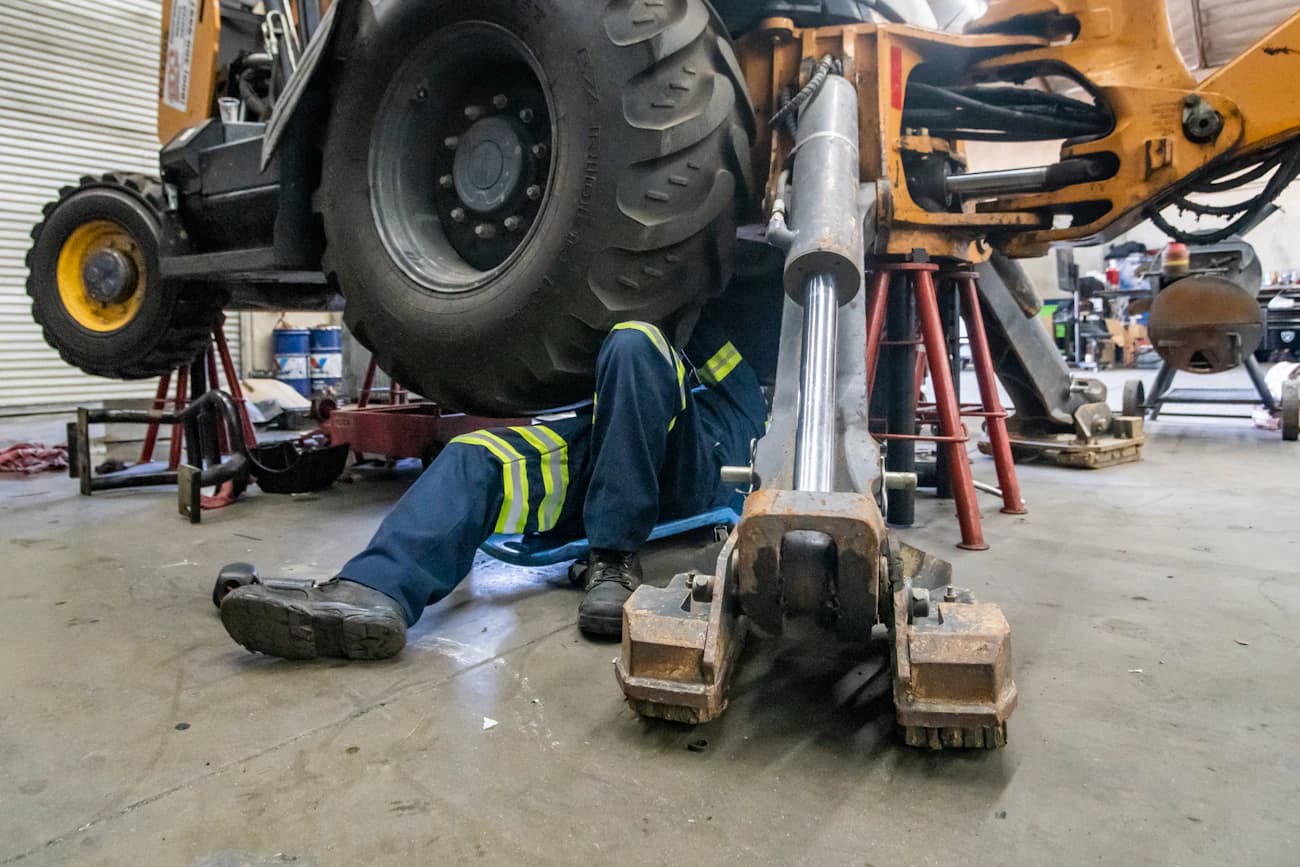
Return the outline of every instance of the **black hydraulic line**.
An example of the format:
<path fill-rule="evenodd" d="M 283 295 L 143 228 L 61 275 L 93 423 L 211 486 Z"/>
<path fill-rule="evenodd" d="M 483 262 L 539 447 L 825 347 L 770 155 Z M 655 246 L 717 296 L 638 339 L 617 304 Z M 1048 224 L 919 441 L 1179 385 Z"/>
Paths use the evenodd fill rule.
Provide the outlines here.
<path fill-rule="evenodd" d="M 1178 196 L 1147 209 L 1146 215 L 1156 227 L 1173 239 L 1187 244 L 1208 244 L 1217 243 L 1252 228 L 1266 215 L 1276 199 L 1296 177 L 1300 176 L 1300 144 L 1293 144 L 1283 157 L 1281 162 L 1261 193 L 1244 204 L 1239 217 L 1222 228 L 1200 232 L 1183 230 L 1172 225 L 1161 213 L 1164 207 L 1177 203 Z M 1197 206 L 1207 208 L 1213 206 Z"/>
<path fill-rule="evenodd" d="M 820 89 L 829 75 L 836 70 L 838 63 L 832 56 L 826 55 L 815 69 L 807 84 L 792 98 L 781 107 L 772 117 L 769 122 L 770 128 L 775 128 L 784 123 L 787 117 L 794 117 L 802 106 L 813 98 Z"/>
<path fill-rule="evenodd" d="M 1055 119 L 1077 121 L 1095 124 L 1100 128 L 1109 126 L 1112 120 L 1108 112 L 1094 105 L 1058 94 L 1051 94 L 1024 88 L 1002 87 L 947 88 L 916 82 L 912 86 L 917 88 L 918 101 L 931 107 L 942 107 L 955 95 L 985 105 L 1021 111 L 1032 114 L 1038 114 Z M 939 97 L 949 97 L 940 101 Z"/>
<path fill-rule="evenodd" d="M 913 80 L 908 86 L 910 101 L 932 106 L 945 106 L 955 102 L 977 107 L 991 106 L 1004 108 L 1051 111 L 1059 114 L 1065 112 L 1101 122 L 1110 118 L 1104 110 L 1085 102 L 1056 94 L 1049 94 L 1024 88 L 1006 87 L 946 87 Z"/>
<path fill-rule="evenodd" d="M 1202 216 L 1235 216 L 1250 208 L 1254 203 L 1253 199 L 1232 205 L 1222 206 L 1217 206 L 1193 201 L 1183 196 L 1177 196 L 1172 199 L 1172 204 L 1182 210 L 1189 211 Z"/>
<path fill-rule="evenodd" d="M 1110 119 L 1100 114 L 1090 119 L 1062 117 L 1054 102 L 1050 113 L 1039 112 L 1036 106 L 1010 108 L 986 102 L 953 90 L 913 81 L 908 92 L 926 108 L 910 108 L 903 117 L 906 125 L 953 132 L 965 129 L 1002 132 L 1016 138 L 1050 133 L 1055 137 L 1067 138 L 1103 134 L 1111 125 Z"/>
<path fill-rule="evenodd" d="M 971 118 L 968 122 L 966 115 L 954 118 L 953 113 L 935 110 L 919 110 L 907 113 L 904 122 L 905 127 L 929 129 L 932 133 L 967 140 L 1024 141 L 1072 138 L 1095 135 L 1095 130 L 1086 126 L 1075 124 L 1063 124 L 1057 121 L 1045 122 L 1027 115 L 1012 122 L 1001 119 L 986 123 L 979 122 L 979 118 Z M 954 120 L 963 121 L 958 124 Z"/>
<path fill-rule="evenodd" d="M 1220 179 L 1205 181 L 1190 187 L 1190 192 L 1206 194 L 1230 191 L 1259 179 L 1278 166 L 1284 157 L 1285 153 L 1279 153 L 1268 157 L 1245 173 L 1228 177 L 1222 175 Z M 1242 170 L 1242 168 L 1235 168 L 1224 175 L 1231 175 Z"/>

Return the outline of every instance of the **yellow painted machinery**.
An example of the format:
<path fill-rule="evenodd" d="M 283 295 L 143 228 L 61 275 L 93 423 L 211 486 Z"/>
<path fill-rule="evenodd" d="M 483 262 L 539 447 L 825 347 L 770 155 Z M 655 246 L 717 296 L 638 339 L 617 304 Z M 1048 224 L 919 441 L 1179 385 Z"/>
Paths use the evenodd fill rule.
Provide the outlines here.
<path fill-rule="evenodd" d="M 452 408 L 492 415 L 526 414 L 590 397 L 594 353 L 605 331 L 622 319 L 653 320 L 684 341 L 703 305 L 728 286 L 773 287 L 772 300 L 737 343 L 780 345 L 768 375 L 775 391 L 771 433 L 757 444 L 753 466 L 730 469 L 738 484 L 756 488 L 713 573 L 680 576 L 666 588 L 642 587 L 629 603 L 618 679 L 639 712 L 698 721 L 720 713 L 745 629 L 864 642 L 876 625 L 892 634 L 896 711 L 910 743 L 935 747 L 999 747 L 1015 700 L 1007 624 L 1000 611 L 952 585 L 949 566 L 891 539 L 879 509 L 890 485 L 867 427 L 862 275 L 870 263 L 925 259 L 980 265 L 992 341 L 1026 436 L 1094 436 L 1110 423 L 1100 384 L 1073 381 L 1031 318 L 1036 303 L 1014 261 L 1057 245 L 1099 243 L 1149 217 L 1183 241 L 1211 241 L 1252 227 L 1300 170 L 1300 16 L 1295 16 L 1225 67 L 1198 82 L 1178 56 L 1160 0 L 997 0 L 961 34 L 909 25 L 890 2 L 830 0 L 475 0 L 337 0 L 324 11 L 313 3 L 165 0 L 160 93 L 160 177 L 88 179 L 48 208 L 29 257 L 34 314 L 66 359 L 94 373 L 152 377 L 194 357 L 220 308 L 343 307 L 350 329 L 400 381 Z M 1058 160 L 994 172 L 969 166 L 968 142 L 1060 141 Z M 1223 228 L 1189 237 L 1160 216 L 1171 205 L 1223 219 Z M 1264 179 L 1263 191 L 1237 206 L 1201 206 L 1195 197 Z"/>

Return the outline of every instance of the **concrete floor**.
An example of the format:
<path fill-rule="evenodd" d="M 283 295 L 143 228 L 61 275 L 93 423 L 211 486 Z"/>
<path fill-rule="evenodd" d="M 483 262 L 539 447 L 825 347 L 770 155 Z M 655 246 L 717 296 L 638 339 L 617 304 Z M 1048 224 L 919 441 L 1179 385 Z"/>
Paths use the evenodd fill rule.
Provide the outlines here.
<path fill-rule="evenodd" d="M 845 667 L 821 664 L 796 649 L 752 647 L 725 716 L 697 730 L 640 720 L 624 707 L 612 673 L 616 646 L 589 644 L 574 629 L 576 594 L 566 588 L 563 567 L 530 572 L 484 562 L 454 596 L 425 615 L 399 659 L 378 664 L 297 664 L 253 656 L 228 641 L 208 597 L 214 573 L 226 560 L 251 558 L 267 572 L 326 574 L 360 545 L 412 476 L 342 486 L 313 498 L 254 496 L 191 527 L 176 516 L 173 496 L 157 490 L 84 498 L 60 475 L 0 481 L 0 635 L 0 864 L 140 864 L 587 863 L 1283 865 L 1300 863 L 1300 690 L 1296 689 L 1300 603 L 1297 447 L 1239 422 L 1168 421 L 1153 425 L 1144 463 L 1091 473 L 1030 466 L 1020 469 L 1030 516 L 1007 517 L 985 500 L 986 553 L 958 552 L 951 505 L 921 498 L 922 520 L 905 538 L 952 559 L 962 582 L 1002 605 L 1014 629 L 1015 675 L 1022 695 L 1005 751 L 929 755 L 899 746 L 887 706 L 836 708 L 831 689 Z M 47 421 L 0 426 L 0 443 L 28 436 L 60 441 L 60 425 Z M 975 457 L 976 477 L 993 480 L 991 462 Z"/>

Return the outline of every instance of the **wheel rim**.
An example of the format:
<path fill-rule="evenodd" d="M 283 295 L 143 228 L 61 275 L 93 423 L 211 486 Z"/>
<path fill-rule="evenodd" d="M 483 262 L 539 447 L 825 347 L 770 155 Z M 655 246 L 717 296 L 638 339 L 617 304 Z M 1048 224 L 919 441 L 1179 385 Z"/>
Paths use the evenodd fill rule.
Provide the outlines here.
<path fill-rule="evenodd" d="M 518 38 L 501 27 L 483 22 L 467 22 L 446 27 L 425 41 L 397 71 L 377 112 L 370 150 L 371 205 L 376 229 L 390 257 L 415 282 L 436 293 L 464 293 L 486 284 L 508 267 L 528 245 L 548 203 L 555 129 L 549 87 L 534 56 Z"/>
<path fill-rule="evenodd" d="M 65 310 L 82 327 L 101 334 L 116 331 L 133 321 L 139 311 L 146 286 L 144 256 L 131 234 L 118 223 L 108 220 L 94 220 L 76 227 L 64 242 L 59 253 L 55 274 L 60 298 Z"/>

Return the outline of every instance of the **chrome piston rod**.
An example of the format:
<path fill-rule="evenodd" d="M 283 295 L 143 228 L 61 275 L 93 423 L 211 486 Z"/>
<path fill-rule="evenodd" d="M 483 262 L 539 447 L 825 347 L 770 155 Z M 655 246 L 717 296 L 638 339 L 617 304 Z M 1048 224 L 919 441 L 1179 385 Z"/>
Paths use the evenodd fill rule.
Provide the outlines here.
<path fill-rule="evenodd" d="M 857 200 L 859 187 L 858 100 L 856 88 L 842 76 L 831 75 L 799 114 L 792 172 L 792 242 L 787 253 L 784 281 L 787 292 L 803 306 L 803 332 L 793 480 L 795 491 L 830 492 L 834 490 L 838 452 L 836 384 L 839 329 L 838 306 L 849 303 L 861 289 L 864 258 L 864 231 Z"/>
<path fill-rule="evenodd" d="M 835 278 L 829 274 L 817 274 L 807 279 L 804 306 L 799 408 L 796 436 L 794 487 L 800 491 L 831 492 L 834 484 L 836 407 L 835 390 L 839 300 Z"/>

